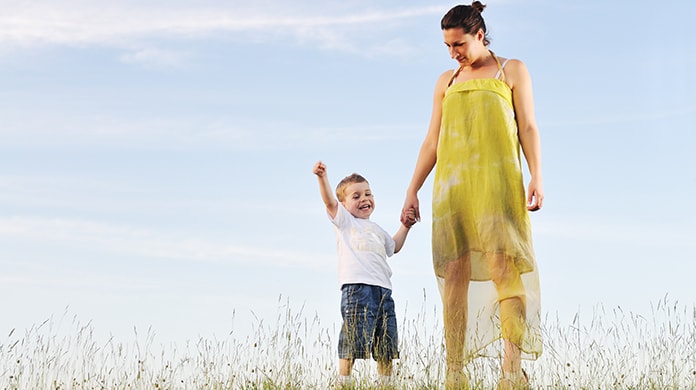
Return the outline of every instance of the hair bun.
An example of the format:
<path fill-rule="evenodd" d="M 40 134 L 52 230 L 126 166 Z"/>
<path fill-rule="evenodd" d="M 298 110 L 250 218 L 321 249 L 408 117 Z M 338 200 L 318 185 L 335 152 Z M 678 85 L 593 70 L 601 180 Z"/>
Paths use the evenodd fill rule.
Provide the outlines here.
<path fill-rule="evenodd" d="M 477 12 L 482 13 L 486 6 L 486 5 L 482 3 L 479 1 L 473 1 L 471 5 Z"/>

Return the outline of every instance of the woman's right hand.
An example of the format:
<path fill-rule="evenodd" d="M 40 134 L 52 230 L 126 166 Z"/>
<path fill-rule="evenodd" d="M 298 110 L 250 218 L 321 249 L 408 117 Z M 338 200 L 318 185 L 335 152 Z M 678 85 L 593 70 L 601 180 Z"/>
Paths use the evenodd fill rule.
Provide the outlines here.
<path fill-rule="evenodd" d="M 417 195 L 418 194 L 407 194 L 407 196 L 402 210 L 400 219 L 402 223 L 406 225 L 411 219 L 415 210 L 415 221 L 419 222 L 420 220 L 419 201 Z"/>

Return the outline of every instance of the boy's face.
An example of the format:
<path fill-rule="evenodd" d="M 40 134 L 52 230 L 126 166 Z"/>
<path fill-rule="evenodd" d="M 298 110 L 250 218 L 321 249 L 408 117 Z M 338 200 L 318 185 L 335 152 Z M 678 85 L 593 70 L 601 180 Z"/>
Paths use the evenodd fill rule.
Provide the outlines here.
<path fill-rule="evenodd" d="M 346 209 L 356 218 L 369 219 L 374 209 L 374 200 L 368 182 L 362 182 L 360 183 L 352 183 L 347 186 L 344 191 L 344 200 L 341 202 Z"/>

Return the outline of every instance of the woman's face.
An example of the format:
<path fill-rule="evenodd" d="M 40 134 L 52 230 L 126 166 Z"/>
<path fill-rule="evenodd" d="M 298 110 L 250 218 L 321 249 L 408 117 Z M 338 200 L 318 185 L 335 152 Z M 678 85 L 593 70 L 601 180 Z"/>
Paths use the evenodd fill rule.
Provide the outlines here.
<path fill-rule="evenodd" d="M 485 48 L 483 42 L 484 34 L 482 30 L 474 35 L 465 33 L 462 28 L 443 29 L 444 43 L 448 48 L 451 58 L 454 59 L 461 64 L 470 64 L 476 58 L 475 54 L 480 52 L 481 48 Z"/>

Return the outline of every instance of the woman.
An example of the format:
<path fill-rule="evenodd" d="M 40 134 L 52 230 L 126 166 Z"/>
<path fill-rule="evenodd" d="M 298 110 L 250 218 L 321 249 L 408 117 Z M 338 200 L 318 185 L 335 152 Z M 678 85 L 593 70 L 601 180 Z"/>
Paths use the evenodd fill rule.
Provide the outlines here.
<path fill-rule="evenodd" d="M 402 220 L 407 218 L 407 210 L 414 208 L 419 219 L 418 192 L 434 167 L 432 251 L 434 267 L 442 295 L 447 359 L 447 388 L 468 388 L 468 380 L 462 369 L 468 361 L 478 356 L 490 355 L 490 348 L 496 340 L 503 339 L 503 363 L 499 389 L 528 387 L 528 380 L 521 366 L 521 358 L 537 359 L 541 352 L 539 289 L 538 272 L 534 256 L 528 211 L 540 210 L 543 202 L 539 132 L 535 121 L 531 80 L 524 62 L 496 56 L 488 47 L 489 41 L 481 13 L 486 6 L 475 0 L 471 6 L 460 5 L 451 9 L 441 21 L 445 45 L 459 65 L 458 69 L 445 71 L 437 81 L 434 94 L 432 115 L 427 135 L 422 145 L 404 205 Z M 524 154 L 531 177 L 525 198 L 520 146 Z"/>

